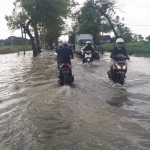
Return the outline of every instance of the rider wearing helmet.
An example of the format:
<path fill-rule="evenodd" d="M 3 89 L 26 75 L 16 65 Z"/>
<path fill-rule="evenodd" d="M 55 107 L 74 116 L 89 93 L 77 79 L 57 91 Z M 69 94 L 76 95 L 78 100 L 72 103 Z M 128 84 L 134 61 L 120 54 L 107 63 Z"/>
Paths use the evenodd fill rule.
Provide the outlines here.
<path fill-rule="evenodd" d="M 59 43 L 57 48 L 56 48 L 55 52 L 58 53 L 58 50 L 63 47 L 63 43 Z"/>
<path fill-rule="evenodd" d="M 129 60 L 128 54 L 127 56 L 127 52 L 124 46 L 124 40 L 122 38 L 118 38 L 116 41 L 116 45 L 113 49 L 110 56 L 112 59 L 115 59 L 118 54 L 122 54 L 128 58 Z"/>
<path fill-rule="evenodd" d="M 94 49 L 93 49 L 91 41 L 87 41 L 86 44 L 87 44 L 83 49 L 82 47 L 83 55 L 83 60 L 82 60 L 84 63 L 84 55 L 85 53 L 84 52 L 88 50 L 90 50 L 92 53 L 92 61 L 93 59 Z"/>
<path fill-rule="evenodd" d="M 63 63 L 67 63 L 71 65 L 71 58 L 73 58 L 73 54 L 72 50 L 68 47 L 68 42 L 64 41 L 66 42 L 63 42 L 63 47 L 58 49 L 57 58 L 59 60 L 58 64 L 58 68 L 59 70 L 59 66 Z"/>
<path fill-rule="evenodd" d="M 128 61 L 130 59 L 127 54 L 126 48 L 124 46 L 124 40 L 122 38 L 118 38 L 116 41 L 116 46 L 112 49 L 110 57 L 110 58 L 114 59 L 110 62 L 110 71 L 112 75 L 113 69 L 114 60 L 117 60 L 117 56 L 118 54 L 122 54 L 127 57 Z"/>
<path fill-rule="evenodd" d="M 92 44 L 91 41 L 87 41 L 86 44 L 87 44 L 83 49 L 84 51 L 88 50 L 92 50 L 90 51 L 94 52 L 94 50 L 91 44 Z"/>
<path fill-rule="evenodd" d="M 58 48 L 62 48 L 63 47 L 63 43 L 59 43 L 58 46 Z"/>

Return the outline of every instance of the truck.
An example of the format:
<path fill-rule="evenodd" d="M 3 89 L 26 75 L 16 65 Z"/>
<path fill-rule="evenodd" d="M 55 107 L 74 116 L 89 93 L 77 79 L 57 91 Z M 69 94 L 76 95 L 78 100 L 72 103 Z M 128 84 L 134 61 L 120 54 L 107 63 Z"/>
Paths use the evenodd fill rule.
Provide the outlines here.
<path fill-rule="evenodd" d="M 80 50 L 85 46 L 87 41 L 91 41 L 92 45 L 94 45 L 93 39 L 93 35 L 91 34 L 77 34 L 75 37 L 75 51 L 78 55 L 80 51 Z"/>

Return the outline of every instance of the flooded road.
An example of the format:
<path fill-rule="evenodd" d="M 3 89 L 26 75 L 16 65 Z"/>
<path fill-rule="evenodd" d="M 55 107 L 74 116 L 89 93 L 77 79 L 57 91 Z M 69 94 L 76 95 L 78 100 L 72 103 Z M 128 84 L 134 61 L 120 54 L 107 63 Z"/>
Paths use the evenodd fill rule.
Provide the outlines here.
<path fill-rule="evenodd" d="M 0 134 L 0 150 L 150 150 L 150 144 L 150 76 L 150 58 L 143 58 L 131 57 L 131 61 L 128 64 L 128 70 L 126 82 L 124 86 L 116 85 L 111 82 L 107 77 L 106 73 L 109 68 L 109 55 L 105 54 L 100 60 L 95 62 L 90 66 L 82 65 L 80 59 L 76 58 L 72 60 L 73 68 L 73 73 L 75 77 L 75 82 L 72 86 L 60 87 L 57 83 L 58 72 L 56 68 L 56 63 L 54 53 L 44 52 L 36 58 L 32 58 L 32 53 L 28 52 L 25 57 L 22 53 L 16 54 L 0 55 Z"/>

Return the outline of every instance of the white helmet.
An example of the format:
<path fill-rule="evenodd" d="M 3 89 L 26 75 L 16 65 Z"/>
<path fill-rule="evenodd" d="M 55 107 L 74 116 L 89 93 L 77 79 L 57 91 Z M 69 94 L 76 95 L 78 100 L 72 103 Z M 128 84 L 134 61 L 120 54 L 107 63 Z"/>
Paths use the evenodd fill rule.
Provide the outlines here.
<path fill-rule="evenodd" d="M 116 41 L 116 45 L 119 50 L 123 47 L 124 41 L 122 38 L 118 38 Z"/>
<path fill-rule="evenodd" d="M 91 41 L 86 41 L 86 44 L 91 44 Z"/>
<path fill-rule="evenodd" d="M 61 47 L 63 47 L 63 45 L 64 44 L 60 43 L 58 44 L 58 48 Z"/>
<path fill-rule="evenodd" d="M 116 41 L 116 43 L 124 43 L 124 40 L 122 38 L 118 38 Z"/>
<path fill-rule="evenodd" d="M 68 46 L 68 42 L 66 41 L 64 41 L 63 44 L 63 46 Z"/>

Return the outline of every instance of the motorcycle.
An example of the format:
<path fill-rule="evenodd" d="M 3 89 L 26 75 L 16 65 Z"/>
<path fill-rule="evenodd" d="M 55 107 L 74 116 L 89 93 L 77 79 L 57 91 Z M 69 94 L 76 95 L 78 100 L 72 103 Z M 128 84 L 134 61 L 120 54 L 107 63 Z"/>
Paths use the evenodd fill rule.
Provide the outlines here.
<path fill-rule="evenodd" d="M 127 70 L 127 65 L 126 60 L 129 58 L 121 54 L 118 54 L 115 58 L 114 63 L 113 61 L 113 65 L 111 69 L 111 70 L 108 71 L 107 74 L 110 80 L 111 80 L 115 83 L 118 83 L 122 85 L 124 84 L 124 79 L 125 81 L 126 75 L 125 77 Z"/>
<path fill-rule="evenodd" d="M 94 60 L 99 60 L 100 58 L 100 54 L 99 56 L 98 52 L 94 52 L 93 55 Z"/>
<path fill-rule="evenodd" d="M 72 72 L 71 65 L 67 64 L 68 63 L 64 63 L 61 65 L 60 66 L 59 72 L 60 71 L 58 82 L 60 85 L 69 85 L 74 82 L 74 77 L 72 76 Z"/>
<path fill-rule="evenodd" d="M 92 51 L 90 50 L 86 50 L 88 51 L 85 51 L 83 56 L 84 58 L 83 59 L 83 63 L 87 62 L 88 63 L 92 62 L 93 60 L 92 55 Z"/>

